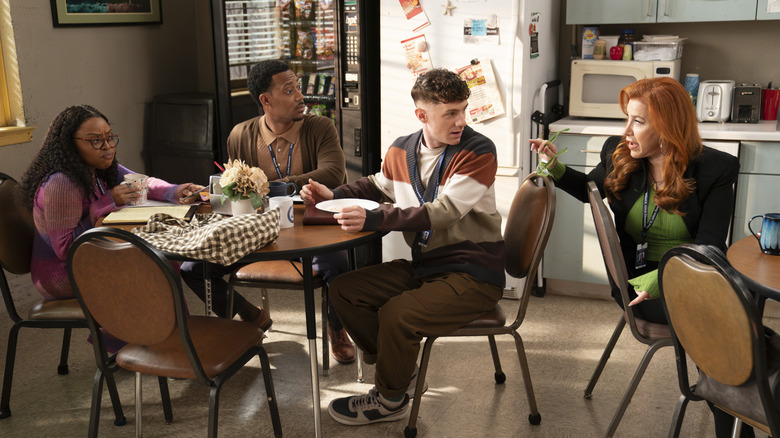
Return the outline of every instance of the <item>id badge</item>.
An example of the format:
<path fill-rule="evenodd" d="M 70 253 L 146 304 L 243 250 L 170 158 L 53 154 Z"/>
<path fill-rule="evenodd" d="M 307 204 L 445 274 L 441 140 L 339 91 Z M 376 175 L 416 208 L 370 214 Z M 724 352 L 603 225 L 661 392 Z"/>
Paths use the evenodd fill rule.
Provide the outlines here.
<path fill-rule="evenodd" d="M 427 247 L 432 231 L 430 230 L 426 230 L 421 233 L 420 238 L 418 244 L 422 247 Z"/>
<path fill-rule="evenodd" d="M 637 269 L 646 268 L 646 258 L 648 245 L 646 242 L 637 245 L 635 263 L 635 268 Z"/>

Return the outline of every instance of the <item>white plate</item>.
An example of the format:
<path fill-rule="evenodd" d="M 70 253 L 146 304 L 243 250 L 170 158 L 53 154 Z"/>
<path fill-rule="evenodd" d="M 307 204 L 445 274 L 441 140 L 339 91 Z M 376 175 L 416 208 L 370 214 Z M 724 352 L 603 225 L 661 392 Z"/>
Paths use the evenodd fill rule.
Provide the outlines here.
<path fill-rule="evenodd" d="M 359 206 L 364 208 L 367 210 L 372 210 L 380 206 L 377 202 L 370 200 L 355 198 L 343 198 L 341 199 L 336 199 L 324 201 L 316 204 L 316 207 L 320 210 L 327 212 L 335 213 L 340 212 L 341 209 L 350 206 Z"/>

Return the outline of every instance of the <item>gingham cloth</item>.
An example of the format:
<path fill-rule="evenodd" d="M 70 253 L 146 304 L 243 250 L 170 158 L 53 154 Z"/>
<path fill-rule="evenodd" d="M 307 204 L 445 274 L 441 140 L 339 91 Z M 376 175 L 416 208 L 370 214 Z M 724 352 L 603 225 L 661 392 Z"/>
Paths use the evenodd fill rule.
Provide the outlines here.
<path fill-rule="evenodd" d="M 189 223 L 164 213 L 158 213 L 151 216 L 146 225 L 132 229 L 133 233 L 144 239 L 159 250 L 177 254 L 190 258 L 226 265 L 233 264 L 246 255 L 274 241 L 278 236 L 280 228 L 279 220 L 280 214 L 277 208 L 261 214 L 248 214 L 229 217 L 218 214 L 196 214 Z"/>

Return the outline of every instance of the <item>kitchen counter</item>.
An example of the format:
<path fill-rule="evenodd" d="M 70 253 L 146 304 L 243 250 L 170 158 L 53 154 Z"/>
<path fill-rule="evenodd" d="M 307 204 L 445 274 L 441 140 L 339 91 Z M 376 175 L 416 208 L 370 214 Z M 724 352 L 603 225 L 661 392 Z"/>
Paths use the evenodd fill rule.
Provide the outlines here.
<path fill-rule="evenodd" d="M 780 142 L 780 132 L 777 121 L 760 121 L 756 124 L 730 123 L 719 123 L 713 122 L 699 123 L 699 131 L 703 140 L 761 141 Z M 625 120 L 617 119 L 600 119 L 569 116 L 550 124 L 550 131 L 558 131 L 565 128 L 569 128 L 568 134 L 603 135 L 621 135 L 625 126 Z"/>

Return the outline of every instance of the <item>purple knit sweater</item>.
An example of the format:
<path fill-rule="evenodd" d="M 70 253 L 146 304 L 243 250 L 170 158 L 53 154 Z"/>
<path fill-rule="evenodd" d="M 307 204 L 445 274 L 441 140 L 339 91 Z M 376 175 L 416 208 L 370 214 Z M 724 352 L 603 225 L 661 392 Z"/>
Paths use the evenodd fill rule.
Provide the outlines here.
<path fill-rule="evenodd" d="M 101 184 L 105 191 L 103 194 L 97 185 L 93 188 L 97 196 L 86 196 L 82 188 L 63 173 L 53 173 L 37 189 L 33 207 L 34 222 L 36 227 L 31 264 L 31 278 L 36 288 L 45 299 L 60 299 L 73 298 L 74 294 L 69 281 L 66 268 L 66 259 L 71 245 L 78 236 L 87 230 L 93 228 L 99 218 L 118 209 L 104 180 Z M 151 199 L 174 202 L 178 187 L 156 178 L 148 178 L 148 197 Z M 122 181 L 125 174 L 135 173 L 120 165 L 118 179 Z"/>

